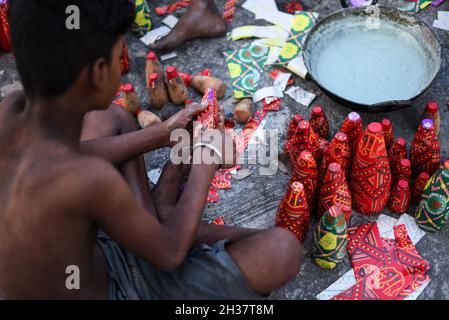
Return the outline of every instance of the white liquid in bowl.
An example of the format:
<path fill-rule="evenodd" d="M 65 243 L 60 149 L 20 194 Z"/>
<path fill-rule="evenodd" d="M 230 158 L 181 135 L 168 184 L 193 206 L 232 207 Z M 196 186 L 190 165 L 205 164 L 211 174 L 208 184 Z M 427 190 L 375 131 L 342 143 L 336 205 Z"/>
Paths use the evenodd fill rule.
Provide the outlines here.
<path fill-rule="evenodd" d="M 327 35 L 323 35 L 323 41 L 319 46 L 321 50 L 314 50 L 313 67 L 316 80 L 327 89 L 340 97 L 362 104 L 372 104 L 395 100 L 408 100 L 416 96 L 428 82 L 428 70 L 426 66 L 426 53 L 414 38 L 403 31 L 381 24 L 381 28 L 376 30 L 365 29 L 364 25 L 357 24 L 342 30 L 334 32 L 330 31 Z"/>

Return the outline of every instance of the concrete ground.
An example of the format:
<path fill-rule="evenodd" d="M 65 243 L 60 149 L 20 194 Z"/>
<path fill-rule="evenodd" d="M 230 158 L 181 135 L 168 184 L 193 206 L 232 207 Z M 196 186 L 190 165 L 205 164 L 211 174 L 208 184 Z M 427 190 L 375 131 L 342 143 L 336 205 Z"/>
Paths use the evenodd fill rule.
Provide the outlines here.
<path fill-rule="evenodd" d="M 254 171 L 253 175 L 241 181 L 233 180 L 232 190 L 218 191 L 222 199 L 218 204 L 207 205 L 204 220 L 224 216 L 228 225 L 262 228 L 273 227 L 276 210 L 288 184 L 289 176 L 280 172 L 273 176 L 260 176 L 257 166 L 243 166 Z M 448 57 L 449 33 L 441 30 L 435 31 L 443 46 L 443 67 L 438 77 L 429 89 L 410 108 L 385 114 L 362 114 L 365 124 L 388 117 L 394 122 L 396 136 L 403 136 L 410 145 L 417 128 L 422 111 L 427 102 L 434 100 L 439 101 L 442 111 L 442 159 L 448 158 L 449 145 L 447 141 L 449 137 L 448 111 L 447 104 L 449 100 L 447 88 L 449 84 Z M 227 81 L 229 88 L 227 95 L 221 102 L 225 107 L 227 112 L 232 112 L 232 95 L 229 83 L 229 77 L 222 52 L 226 50 L 241 48 L 248 44 L 251 40 L 234 42 L 223 38 L 196 40 L 182 46 L 176 50 L 178 57 L 167 62 L 177 67 L 183 72 L 194 73 L 209 67 L 214 74 Z M 449 299 L 449 256 L 446 249 L 449 238 L 449 233 L 447 229 L 436 234 L 427 234 L 417 246 L 423 257 L 429 261 L 432 266 L 430 273 L 432 281 L 418 299 Z M 271 299 L 312 299 L 351 268 L 348 258 L 333 271 L 321 269 L 315 265 L 308 255 L 299 275 L 283 288 L 272 294 Z M 133 65 L 131 73 L 124 78 L 122 82 L 131 82 L 136 88 L 144 104 L 149 105 L 145 89 L 144 69 L 147 47 L 137 39 L 130 35 L 129 42 Z M 332 101 L 312 82 L 295 77 L 296 83 L 305 89 L 320 95 L 313 103 L 323 106 L 331 125 L 331 132 L 335 133 L 350 110 Z M 310 110 L 286 97 L 280 112 L 270 114 L 267 128 L 278 128 L 284 136 L 287 125 L 293 114 L 300 113 L 307 118 Z M 6 70 L 0 77 L 0 87 L 11 83 L 18 78 L 12 55 L 0 53 L 0 70 Z M 340 8 L 340 1 L 336 0 L 323 1 L 301 0 L 307 10 L 319 12 L 322 18 Z M 238 6 L 235 18 L 229 29 L 243 25 L 253 24 L 262 25 L 264 21 L 256 21 L 251 13 Z M 148 169 L 161 168 L 168 159 L 168 150 L 159 150 L 146 155 Z M 449 2 L 437 8 L 430 7 L 416 15 L 431 26 L 438 10 L 449 10 Z M 355 213 L 351 220 L 351 225 L 357 225 L 370 219 Z M 260 84 L 260 88 L 271 85 L 273 81 L 268 77 L 268 67 Z M 162 19 L 152 11 L 153 24 L 157 27 Z M 151 8 L 162 3 L 168 4 L 174 1 L 150 1 Z M 306 252 L 310 249 L 310 233 L 305 245 Z M 199 101 L 200 97 L 192 91 L 191 96 L 195 101 Z M 179 18 L 185 10 L 180 10 L 174 14 Z M 219 7 L 223 8 L 224 0 L 217 0 Z M 279 8 L 283 8 L 284 1 L 277 1 Z M 412 207 L 409 213 L 414 213 Z M 387 210 L 385 214 L 392 215 Z"/>

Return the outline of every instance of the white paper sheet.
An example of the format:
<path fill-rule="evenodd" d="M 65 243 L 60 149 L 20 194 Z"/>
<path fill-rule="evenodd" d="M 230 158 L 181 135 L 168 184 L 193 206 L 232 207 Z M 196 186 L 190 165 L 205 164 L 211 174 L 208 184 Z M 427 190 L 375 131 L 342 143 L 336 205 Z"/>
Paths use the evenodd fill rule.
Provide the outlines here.
<path fill-rule="evenodd" d="M 271 97 L 275 97 L 280 98 L 284 97 L 284 96 L 283 92 L 276 87 L 272 86 L 273 87 L 266 87 L 259 90 L 253 95 L 253 103 L 257 103 L 264 99 L 264 98 Z"/>
<path fill-rule="evenodd" d="M 398 219 L 382 214 L 378 217 L 377 221 L 379 232 L 381 237 L 384 238 L 391 239 L 395 240 L 394 231 L 394 226 L 396 226 L 398 222 Z"/>
<path fill-rule="evenodd" d="M 148 177 L 149 180 L 155 185 L 157 184 L 161 175 L 162 171 L 163 170 L 159 168 L 157 169 L 152 170 L 147 173 Z"/>
<path fill-rule="evenodd" d="M 299 87 L 292 87 L 285 92 L 285 93 L 291 97 L 294 100 L 304 106 L 308 107 L 311 103 L 316 97 L 316 95 L 305 90 Z"/>
<path fill-rule="evenodd" d="M 274 38 L 279 39 L 280 42 L 284 42 L 288 39 L 289 33 L 278 26 L 256 26 L 248 25 L 246 26 L 242 26 L 234 29 L 230 32 L 229 37 L 234 41 L 246 38 Z"/>
<path fill-rule="evenodd" d="M 144 44 L 148 46 L 148 45 L 152 44 L 161 38 L 164 37 L 169 34 L 171 30 L 169 27 L 165 26 L 161 26 L 161 27 L 154 29 L 150 31 L 144 36 L 140 39 Z"/>
<path fill-rule="evenodd" d="M 287 64 L 287 69 L 301 77 L 302 79 L 306 79 L 306 77 L 308 73 L 308 71 L 305 65 L 304 60 L 302 56 L 298 56 L 289 62 L 288 66 Z"/>
<path fill-rule="evenodd" d="M 280 72 L 274 82 L 273 86 L 279 89 L 279 90 L 283 92 L 286 88 L 291 77 L 291 74 L 289 73 Z"/>
<path fill-rule="evenodd" d="M 169 27 L 169 28 L 173 29 L 176 25 L 178 23 L 179 19 L 172 15 L 168 15 L 165 19 L 162 20 L 162 24 L 163 23 Z"/>
<path fill-rule="evenodd" d="M 161 61 L 164 61 L 175 58 L 177 57 L 177 53 L 175 52 L 171 52 L 171 53 L 164 55 L 163 55 L 160 57 Z"/>

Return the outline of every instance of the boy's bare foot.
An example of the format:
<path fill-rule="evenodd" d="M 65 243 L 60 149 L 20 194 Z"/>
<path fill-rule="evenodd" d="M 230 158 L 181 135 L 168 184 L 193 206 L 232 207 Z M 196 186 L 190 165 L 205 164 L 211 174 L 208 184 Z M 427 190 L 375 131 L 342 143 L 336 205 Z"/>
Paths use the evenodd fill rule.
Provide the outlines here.
<path fill-rule="evenodd" d="M 226 33 L 226 24 L 219 12 L 213 0 L 192 0 L 187 12 L 178 22 L 175 27 L 168 35 L 150 46 L 154 50 L 163 50 L 176 48 L 187 41 L 198 38 L 205 38 L 221 36 Z"/>

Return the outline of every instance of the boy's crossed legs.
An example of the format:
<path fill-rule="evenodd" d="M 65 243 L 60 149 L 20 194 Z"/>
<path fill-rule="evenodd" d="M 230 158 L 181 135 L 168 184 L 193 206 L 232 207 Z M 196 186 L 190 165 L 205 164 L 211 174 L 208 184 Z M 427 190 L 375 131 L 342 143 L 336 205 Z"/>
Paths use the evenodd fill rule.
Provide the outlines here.
<path fill-rule="evenodd" d="M 303 260 L 302 246 L 295 236 L 289 232 L 279 228 L 261 231 L 236 227 L 219 226 L 203 224 L 199 228 L 196 245 L 206 244 L 213 245 L 219 241 L 227 239 L 233 242 L 225 248 L 227 252 L 239 268 L 253 290 L 260 295 L 266 295 L 284 285 L 298 273 Z M 164 209 L 173 208 L 176 204 L 180 188 L 183 183 L 187 168 L 183 165 L 173 165 L 170 161 L 166 164 L 156 187 L 151 191 L 148 182 L 146 168 L 143 155 L 134 159 L 130 159 L 117 167 L 131 188 L 135 197 L 139 204 L 146 208 L 155 208 L 149 212 L 157 212 L 159 220 L 164 221 L 167 217 L 161 216 L 160 212 L 177 213 Z M 128 112 L 117 106 L 111 106 L 108 110 L 99 112 L 91 112 L 85 118 L 81 141 L 100 138 L 118 136 L 138 130 L 136 122 Z"/>

